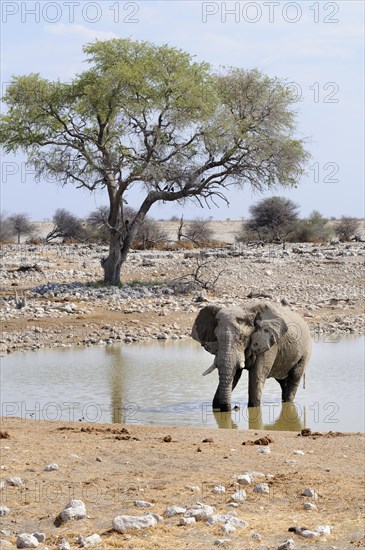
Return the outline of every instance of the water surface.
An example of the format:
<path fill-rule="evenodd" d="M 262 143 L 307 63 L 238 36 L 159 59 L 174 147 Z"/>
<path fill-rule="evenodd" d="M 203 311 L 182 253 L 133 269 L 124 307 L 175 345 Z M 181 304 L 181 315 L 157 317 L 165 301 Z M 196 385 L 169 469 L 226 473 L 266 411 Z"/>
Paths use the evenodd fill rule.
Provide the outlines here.
<path fill-rule="evenodd" d="M 85 348 L 80 347 L 13 354 L 1 359 L 1 409 L 3 415 L 45 420 L 94 421 L 204 427 L 242 428 L 298 430 L 304 427 L 325 431 L 364 431 L 364 338 L 352 337 L 336 341 L 329 339 L 314 343 L 312 359 L 306 373 L 306 389 L 301 385 L 297 393 L 295 406 L 282 406 L 280 388 L 275 380 L 269 379 L 265 385 L 261 410 L 247 408 L 247 393 L 248 373 L 244 372 L 234 392 L 232 405 L 237 407 L 230 413 L 212 413 L 211 402 L 219 380 L 217 371 L 203 378 L 202 373 L 212 362 L 213 357 L 197 343 L 190 340 Z"/>

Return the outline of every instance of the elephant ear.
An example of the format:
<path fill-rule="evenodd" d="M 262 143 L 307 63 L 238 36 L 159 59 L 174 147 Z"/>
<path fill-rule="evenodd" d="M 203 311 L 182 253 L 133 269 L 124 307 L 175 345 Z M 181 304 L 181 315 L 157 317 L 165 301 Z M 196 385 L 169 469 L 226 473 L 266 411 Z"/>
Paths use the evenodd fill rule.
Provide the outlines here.
<path fill-rule="evenodd" d="M 273 308 L 265 304 L 257 314 L 254 321 L 254 330 L 251 335 L 250 346 L 252 352 L 256 355 L 263 353 L 269 349 L 280 340 L 280 339 L 288 330 L 288 326 L 283 317 Z"/>
<path fill-rule="evenodd" d="M 214 305 L 210 305 L 203 308 L 199 313 L 195 320 L 192 331 L 192 338 L 201 343 L 205 350 L 214 355 L 218 352 L 218 342 L 215 334 L 215 330 L 217 326 L 217 321 L 216 316 L 221 308 Z"/>

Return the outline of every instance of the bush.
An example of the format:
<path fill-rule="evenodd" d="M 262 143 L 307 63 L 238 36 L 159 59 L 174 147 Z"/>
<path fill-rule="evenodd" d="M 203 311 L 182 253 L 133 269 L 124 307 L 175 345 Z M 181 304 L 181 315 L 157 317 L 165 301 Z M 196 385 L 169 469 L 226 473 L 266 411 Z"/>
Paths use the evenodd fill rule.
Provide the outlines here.
<path fill-rule="evenodd" d="M 343 215 L 335 228 L 335 232 L 339 239 L 344 242 L 352 240 L 355 236 L 358 230 L 359 226 L 359 222 L 356 218 L 344 216 Z"/>
<path fill-rule="evenodd" d="M 136 235 L 132 243 L 132 248 L 137 249 L 149 249 L 158 247 L 162 248 L 166 246 L 167 236 L 157 221 L 152 218 L 146 216 L 138 230 Z M 96 210 L 91 212 L 86 221 L 86 230 L 89 237 L 92 240 L 104 243 L 109 243 L 109 228 L 108 221 L 109 209 L 105 206 L 101 206 Z M 125 207 L 123 213 L 125 221 L 131 224 L 137 213 L 132 207 Z"/>
<path fill-rule="evenodd" d="M 9 242 L 12 240 L 13 234 L 12 228 L 9 219 L 4 213 L 0 214 L 0 242 Z"/>
<path fill-rule="evenodd" d="M 252 238 L 253 235 L 260 240 L 264 240 L 268 242 L 278 241 L 279 242 L 285 241 L 298 222 L 298 206 L 289 199 L 277 196 L 273 196 L 262 200 L 254 205 L 250 206 L 249 211 L 251 215 L 248 221 L 244 224 L 241 239 Z"/>
<path fill-rule="evenodd" d="M 64 209 L 57 209 L 53 217 L 54 228 L 46 237 L 46 243 L 59 238 L 66 242 L 79 242 L 85 240 L 87 236 L 81 220 L 66 210 Z"/>
<path fill-rule="evenodd" d="M 108 220 L 109 210 L 107 206 L 100 206 L 94 211 L 90 213 L 86 220 L 85 230 L 89 240 L 96 242 L 100 242 L 104 244 L 109 243 L 109 237 Z"/>
<path fill-rule="evenodd" d="M 331 238 L 333 231 L 332 227 L 329 225 L 328 220 L 321 215 L 318 211 L 313 211 L 308 218 L 300 221 L 295 227 L 288 240 L 291 242 L 326 242 Z"/>
<path fill-rule="evenodd" d="M 183 238 L 191 242 L 195 245 L 199 247 L 206 247 L 214 245 L 213 232 L 209 224 L 210 220 L 199 218 L 190 221 L 184 225 L 183 219 L 181 218 L 179 229 L 178 239 L 179 241 Z"/>

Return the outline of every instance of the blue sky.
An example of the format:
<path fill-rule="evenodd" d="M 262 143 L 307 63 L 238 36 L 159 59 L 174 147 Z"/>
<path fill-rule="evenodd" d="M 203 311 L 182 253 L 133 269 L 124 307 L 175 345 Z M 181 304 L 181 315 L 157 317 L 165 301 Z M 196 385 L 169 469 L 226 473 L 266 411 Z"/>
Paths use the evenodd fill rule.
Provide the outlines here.
<path fill-rule="evenodd" d="M 315 209 L 327 217 L 348 215 L 364 218 L 364 1 L 341 0 L 336 2 L 314 1 L 277 1 L 208 2 L 177 0 L 120 2 L 114 1 L 46 1 L 30 2 L 1 0 L 1 78 L 3 91 L 11 75 L 37 72 L 50 79 L 71 80 L 74 74 L 83 70 L 83 44 L 94 40 L 122 37 L 168 44 L 185 50 L 216 67 L 228 65 L 250 68 L 256 67 L 269 75 L 284 78 L 293 85 L 301 99 L 297 106 L 297 135 L 308 139 L 307 148 L 312 155 L 307 171 L 298 188 L 286 191 L 280 188 L 264 195 L 280 194 L 298 203 L 303 218 Z M 103 193 L 90 194 L 70 186 L 62 188 L 48 182 L 35 183 L 32 171 L 25 166 L 25 157 L 20 154 L 15 156 L 3 156 L 1 167 L 1 210 L 9 213 L 26 211 L 34 221 L 51 218 L 57 208 L 65 208 L 80 216 L 86 216 L 94 207 L 107 203 Z M 155 205 L 149 214 L 156 218 L 167 218 L 183 212 L 186 218 L 211 216 L 216 219 L 239 219 L 248 215 L 248 206 L 263 197 L 246 188 L 242 191 L 232 190 L 229 194 L 230 205 L 202 209 L 189 204 L 183 210 L 175 205 Z M 129 193 L 128 200 L 131 206 L 138 207 L 141 198 L 137 191 Z"/>

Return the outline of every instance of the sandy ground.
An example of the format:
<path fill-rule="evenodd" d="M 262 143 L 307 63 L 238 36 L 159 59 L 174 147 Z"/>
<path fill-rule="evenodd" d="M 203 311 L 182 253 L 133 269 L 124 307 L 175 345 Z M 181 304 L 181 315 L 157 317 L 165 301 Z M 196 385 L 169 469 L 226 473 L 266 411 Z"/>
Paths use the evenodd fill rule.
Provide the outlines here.
<path fill-rule="evenodd" d="M 230 539 L 224 546 L 231 549 L 276 548 L 288 538 L 295 538 L 295 548 L 338 549 L 363 548 L 364 434 L 325 434 L 302 437 L 290 432 L 270 433 L 270 454 L 259 453 L 262 446 L 241 444 L 264 436 L 265 432 L 176 428 L 134 425 L 92 424 L 49 422 L 3 418 L 1 424 L 1 478 L 20 477 L 24 485 L 18 487 L 5 486 L 2 491 L 2 504 L 11 510 L 2 520 L 2 529 L 8 531 L 6 539 L 14 544 L 18 532 L 44 532 L 48 539 L 38 547 L 57 548 L 62 538 L 67 538 L 73 549 L 80 546 L 74 542 L 79 535 L 87 536 L 98 532 L 103 542 L 94 548 L 158 549 L 212 549 L 217 539 Z M 215 513 L 226 514 L 233 510 L 249 525 L 227 536 L 222 533 L 221 524 L 209 525 L 202 521 L 190 526 L 178 526 L 179 516 L 165 517 L 166 506 L 175 505 L 190 507 L 198 501 L 214 506 Z M 123 514 L 142 515 L 151 511 L 165 518 L 153 528 L 120 534 L 111 530 L 113 517 Z M 232 495 L 236 490 L 235 477 L 248 471 L 254 471 L 269 475 L 269 479 L 257 477 L 251 486 L 246 486 L 247 499 L 236 508 L 229 507 Z M 61 510 L 72 498 L 84 500 L 88 516 L 84 519 L 65 522 L 56 528 L 54 523 Z M 289 527 L 298 526 L 313 530 L 320 525 L 331 525 L 333 533 L 308 540 L 288 531 Z M 270 494 L 255 494 L 252 487 L 259 482 L 268 482 Z M 300 495 L 308 486 L 318 492 L 318 500 Z M 153 503 L 153 508 L 144 509 L 134 506 L 137 499 Z M 47 472 L 43 469 L 50 463 L 58 463 L 59 470 Z M 318 509 L 309 512 L 304 509 L 304 502 L 313 502 Z M 226 494 L 214 494 L 213 487 L 223 484 Z M 260 533 L 261 541 L 251 539 L 254 533 Z M 302 450 L 305 454 L 293 454 L 293 450 Z"/>

